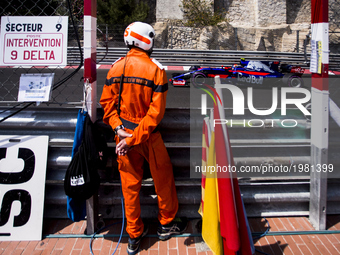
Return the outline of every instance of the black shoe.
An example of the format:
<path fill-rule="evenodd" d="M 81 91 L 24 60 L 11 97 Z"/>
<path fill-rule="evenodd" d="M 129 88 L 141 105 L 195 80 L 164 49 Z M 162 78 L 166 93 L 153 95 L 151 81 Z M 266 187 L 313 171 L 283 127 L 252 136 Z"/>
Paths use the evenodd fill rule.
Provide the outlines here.
<path fill-rule="evenodd" d="M 140 248 L 141 240 L 147 235 L 148 231 L 148 226 L 144 225 L 144 230 L 142 234 L 138 237 L 136 238 L 131 238 L 129 237 L 128 241 L 127 254 L 130 255 L 134 255 L 138 253 Z"/>
<path fill-rule="evenodd" d="M 160 240 L 164 241 L 170 238 L 172 234 L 173 235 L 180 234 L 184 232 L 186 230 L 187 226 L 187 220 L 184 218 L 175 218 L 173 221 L 166 225 L 163 225 L 159 224 L 157 232 L 158 236 Z"/>

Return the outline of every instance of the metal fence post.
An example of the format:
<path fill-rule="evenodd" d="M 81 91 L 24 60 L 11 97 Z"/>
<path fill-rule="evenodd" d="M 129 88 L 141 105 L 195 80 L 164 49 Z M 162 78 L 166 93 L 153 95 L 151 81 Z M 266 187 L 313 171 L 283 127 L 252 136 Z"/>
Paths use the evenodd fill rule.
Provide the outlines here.
<path fill-rule="evenodd" d="M 312 0 L 312 21 L 312 41 L 314 45 L 321 45 L 321 52 L 317 53 L 317 49 L 312 51 L 311 64 L 321 65 L 321 68 L 314 68 L 312 75 L 312 96 L 311 143 L 310 200 L 310 212 L 309 219 L 316 230 L 324 230 L 326 227 L 327 201 L 327 172 L 318 171 L 319 168 L 328 162 L 328 141 L 329 119 L 329 102 L 328 79 L 329 54 L 328 13 L 328 0 Z M 318 58 L 321 58 L 321 63 Z M 312 62 L 314 57 L 314 64 Z"/>
<path fill-rule="evenodd" d="M 301 31 L 297 30 L 296 33 L 297 33 L 296 44 L 297 53 L 299 53 L 299 32 Z"/>
<path fill-rule="evenodd" d="M 97 0 L 84 0 L 84 78 L 86 82 L 90 83 L 91 89 L 88 95 L 87 106 L 88 111 L 91 118 L 92 122 L 95 122 L 97 117 L 96 115 L 97 107 L 97 96 L 96 94 L 97 88 L 96 59 L 96 41 L 97 19 L 96 13 L 97 11 Z M 86 203 L 87 219 L 87 234 L 94 234 L 96 230 L 96 227 L 98 219 L 98 212 L 97 208 L 98 202 L 98 195 L 96 194 L 89 199 L 88 199 Z"/>
<path fill-rule="evenodd" d="M 171 34 L 170 32 L 171 38 L 170 45 L 170 49 L 173 49 L 173 27 L 172 20 L 170 24 L 171 24 Z"/>
<path fill-rule="evenodd" d="M 238 48 L 238 35 L 237 31 L 238 33 L 237 28 L 236 26 L 234 29 L 235 38 L 234 36 L 235 40 L 235 49 L 237 52 Z"/>
<path fill-rule="evenodd" d="M 105 24 L 106 30 L 106 38 L 105 39 L 107 44 L 109 39 L 108 40 L 109 37 L 108 28 L 108 24 Z"/>

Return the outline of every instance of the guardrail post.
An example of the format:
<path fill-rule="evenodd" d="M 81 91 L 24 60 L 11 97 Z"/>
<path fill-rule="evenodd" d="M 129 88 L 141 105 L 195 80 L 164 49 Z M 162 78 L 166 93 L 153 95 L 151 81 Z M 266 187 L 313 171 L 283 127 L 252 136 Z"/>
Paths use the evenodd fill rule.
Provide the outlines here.
<path fill-rule="evenodd" d="M 312 34 L 312 44 L 317 48 L 312 49 L 311 61 L 312 81 L 312 100 L 311 139 L 310 192 L 310 206 L 309 219 L 316 230 L 325 230 L 326 226 L 327 200 L 327 172 L 321 171 L 323 166 L 327 166 L 328 158 L 329 108 L 328 73 L 329 60 L 328 15 L 328 0 L 312 0 L 312 24 L 311 28 Z M 317 50 L 321 42 L 321 51 Z"/>
<path fill-rule="evenodd" d="M 92 121 L 95 122 L 97 117 L 97 97 L 96 93 L 97 89 L 97 85 L 96 80 L 97 80 L 96 67 L 96 41 L 97 19 L 96 15 L 97 9 L 97 0 L 84 0 L 84 78 L 86 82 L 90 84 L 91 88 L 90 93 L 88 94 L 86 106 Z M 94 196 L 87 200 L 86 204 L 87 218 L 87 225 L 86 234 L 94 234 L 96 230 L 96 227 L 98 219 L 97 203 L 98 197 L 96 193 Z"/>

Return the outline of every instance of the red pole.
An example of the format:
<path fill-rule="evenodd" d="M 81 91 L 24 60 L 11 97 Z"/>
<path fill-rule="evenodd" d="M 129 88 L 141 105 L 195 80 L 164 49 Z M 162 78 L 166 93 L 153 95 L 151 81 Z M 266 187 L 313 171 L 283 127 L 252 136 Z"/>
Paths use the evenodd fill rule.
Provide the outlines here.
<path fill-rule="evenodd" d="M 312 42 L 311 68 L 312 76 L 312 100 L 311 141 L 311 151 L 310 186 L 310 220 L 314 227 L 319 230 L 323 230 L 326 228 L 327 200 L 327 174 L 317 170 L 324 164 L 328 163 L 328 139 L 329 117 L 329 102 L 328 79 L 329 56 L 328 11 L 328 0 L 311 0 L 312 9 L 311 18 Z"/>
<path fill-rule="evenodd" d="M 84 67 L 84 83 L 85 89 L 87 94 L 86 101 L 87 110 L 90 116 L 92 121 L 95 122 L 96 118 L 97 104 L 97 83 L 96 60 L 96 40 L 97 18 L 96 14 L 97 12 L 97 0 L 84 0 Z M 86 201 L 87 225 L 86 234 L 93 234 L 97 231 L 98 215 L 98 195 L 96 194 Z"/>

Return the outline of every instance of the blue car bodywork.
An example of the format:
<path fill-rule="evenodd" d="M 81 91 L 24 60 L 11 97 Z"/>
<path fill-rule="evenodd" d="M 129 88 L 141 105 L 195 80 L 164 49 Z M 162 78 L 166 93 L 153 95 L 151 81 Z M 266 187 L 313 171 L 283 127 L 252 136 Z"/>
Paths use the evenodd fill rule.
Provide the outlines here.
<path fill-rule="evenodd" d="M 174 73 L 172 79 L 169 79 L 173 86 L 189 86 L 191 82 L 196 86 L 212 83 L 212 78 L 219 75 L 222 83 L 226 83 L 246 85 L 264 85 L 270 81 L 280 82 L 283 86 L 298 87 L 303 87 L 303 81 L 301 77 L 305 69 L 298 66 L 284 64 L 280 64 L 280 61 L 255 61 L 251 60 L 247 61 L 241 58 L 240 64 L 235 64 L 231 67 L 202 67 L 204 68 L 197 67 L 193 67 L 186 73 L 182 74 Z M 268 78 L 274 78 L 271 80 Z"/>

